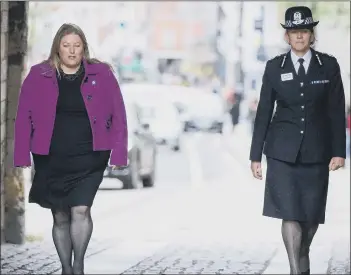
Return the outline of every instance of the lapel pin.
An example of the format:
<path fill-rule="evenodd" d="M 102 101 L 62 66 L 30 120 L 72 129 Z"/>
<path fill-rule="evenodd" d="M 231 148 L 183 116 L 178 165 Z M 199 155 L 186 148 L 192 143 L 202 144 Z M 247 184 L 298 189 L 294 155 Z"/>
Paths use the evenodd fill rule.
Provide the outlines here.
<path fill-rule="evenodd" d="M 95 85 L 96 83 L 96 81 L 94 79 L 92 82 L 92 85 Z"/>

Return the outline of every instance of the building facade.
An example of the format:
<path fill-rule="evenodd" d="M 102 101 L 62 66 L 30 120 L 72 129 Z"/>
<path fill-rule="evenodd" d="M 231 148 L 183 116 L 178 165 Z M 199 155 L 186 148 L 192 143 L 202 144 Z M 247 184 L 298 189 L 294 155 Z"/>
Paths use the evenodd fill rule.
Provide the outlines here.
<path fill-rule="evenodd" d="M 6 242 L 20 244 L 25 241 L 25 199 L 23 170 L 13 168 L 13 153 L 14 123 L 17 107 L 19 93 L 22 82 L 27 46 L 27 30 L 28 32 L 27 19 L 28 3 L 23 1 L 1 1 L 1 121 L 1 222 L 1 243 Z"/>

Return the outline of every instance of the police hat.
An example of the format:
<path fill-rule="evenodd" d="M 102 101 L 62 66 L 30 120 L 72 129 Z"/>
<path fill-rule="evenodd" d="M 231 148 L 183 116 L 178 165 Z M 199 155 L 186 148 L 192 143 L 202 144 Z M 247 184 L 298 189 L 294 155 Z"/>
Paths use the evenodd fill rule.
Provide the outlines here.
<path fill-rule="evenodd" d="M 312 13 L 310 9 L 308 7 L 304 6 L 294 6 L 296 7 L 291 7 L 286 10 L 285 15 L 285 25 L 281 24 L 284 29 L 311 29 L 316 26 L 319 22 L 319 21 L 314 22 L 312 17 Z"/>

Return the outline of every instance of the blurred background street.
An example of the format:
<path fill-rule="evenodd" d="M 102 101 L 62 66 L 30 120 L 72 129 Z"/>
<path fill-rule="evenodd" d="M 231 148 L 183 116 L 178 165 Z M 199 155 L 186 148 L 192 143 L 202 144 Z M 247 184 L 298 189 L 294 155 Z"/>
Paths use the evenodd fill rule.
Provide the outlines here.
<path fill-rule="evenodd" d="M 251 174 L 249 156 L 252 129 L 265 63 L 270 59 L 289 50 L 283 38 L 284 32 L 280 25 L 284 20 L 284 11 L 290 6 L 304 4 L 313 10 L 314 19 L 320 21 L 316 31 L 317 39 L 315 49 L 335 56 L 340 64 L 347 103 L 350 107 L 350 2 L 185 2 L 181 1 L 137 2 L 130 1 L 108 2 L 42 1 L 29 3 L 28 16 L 28 47 L 24 69 L 25 76 L 31 66 L 47 58 L 55 32 L 65 22 L 78 24 L 85 33 L 93 56 L 108 62 L 113 66 L 125 100 L 129 132 L 129 164 L 126 169 L 113 171 L 106 168 L 105 176 L 92 208 L 94 227 L 93 237 L 87 253 L 86 274 L 287 274 L 290 268 L 280 233 L 280 220 L 270 219 L 262 216 L 264 181 L 254 180 Z M 313 274 L 350 274 L 350 158 L 345 168 L 331 174 L 327 208 L 326 223 L 320 227 L 311 248 L 311 269 Z M 25 170 L 23 183 L 25 188 L 25 244 L 1 244 L 1 274 L 59 274 L 60 266 L 51 239 L 52 215 L 48 210 L 27 202 L 33 171 Z"/>

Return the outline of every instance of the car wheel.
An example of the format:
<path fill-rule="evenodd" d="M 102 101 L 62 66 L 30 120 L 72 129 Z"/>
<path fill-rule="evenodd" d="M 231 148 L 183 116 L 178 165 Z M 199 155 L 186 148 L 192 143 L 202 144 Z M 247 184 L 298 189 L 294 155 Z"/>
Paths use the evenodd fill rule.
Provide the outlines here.
<path fill-rule="evenodd" d="M 142 181 L 143 185 L 143 187 L 147 188 L 150 187 L 154 187 L 155 181 L 155 170 L 156 162 L 154 157 L 154 159 L 153 168 L 151 173 L 148 175 L 143 177 Z"/>
<path fill-rule="evenodd" d="M 122 181 L 123 183 L 123 189 L 136 189 L 139 187 L 140 179 L 138 169 L 137 161 L 135 159 L 130 165 L 130 172 L 128 176 L 124 177 Z"/>
<path fill-rule="evenodd" d="M 217 129 L 217 133 L 218 133 L 222 134 L 223 132 L 223 124 L 219 124 L 221 125 L 218 125 Z"/>
<path fill-rule="evenodd" d="M 150 175 L 143 177 L 142 181 L 143 185 L 143 187 L 147 188 L 152 187 L 154 186 L 155 180 L 155 174 L 154 170 L 153 170 Z"/>
<path fill-rule="evenodd" d="M 179 151 L 180 149 L 180 143 L 178 139 L 177 139 L 176 143 L 171 146 L 171 149 L 174 151 Z"/>
<path fill-rule="evenodd" d="M 183 131 L 185 132 L 189 132 L 189 128 L 188 123 L 185 123 L 184 126 Z"/>

